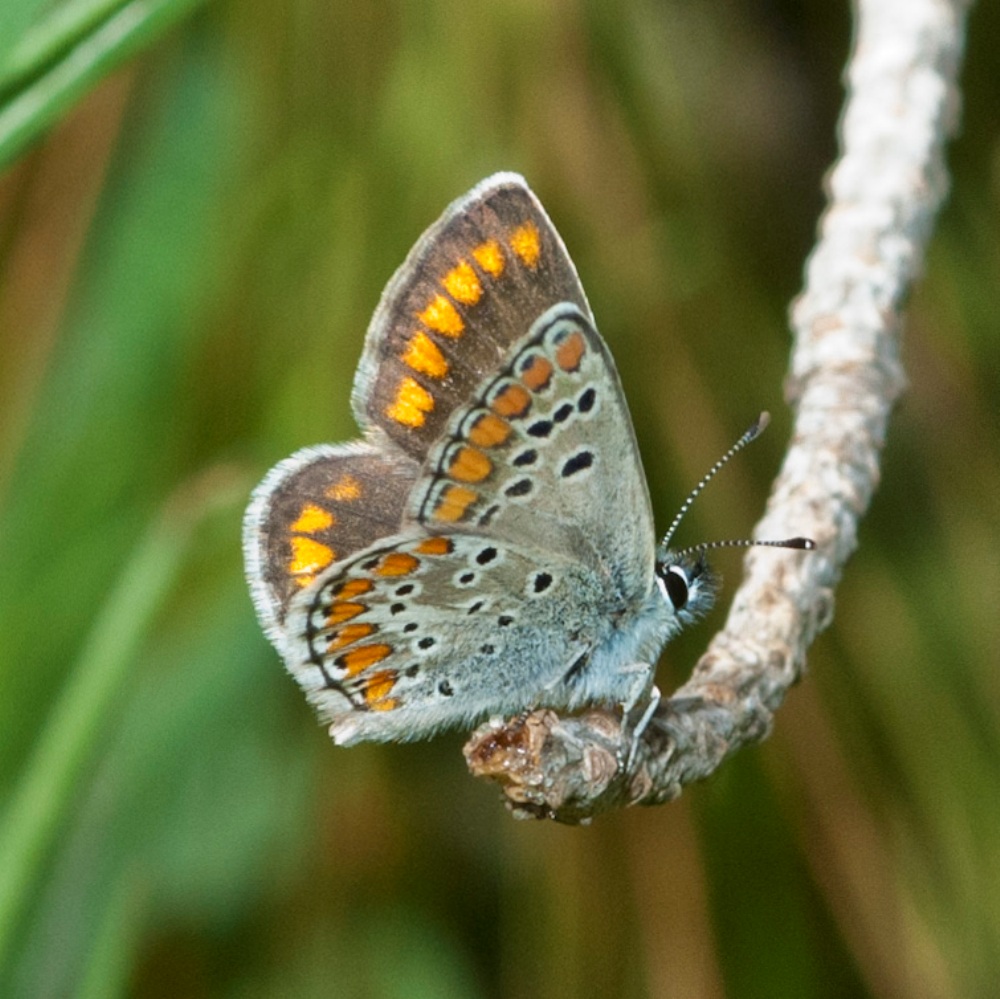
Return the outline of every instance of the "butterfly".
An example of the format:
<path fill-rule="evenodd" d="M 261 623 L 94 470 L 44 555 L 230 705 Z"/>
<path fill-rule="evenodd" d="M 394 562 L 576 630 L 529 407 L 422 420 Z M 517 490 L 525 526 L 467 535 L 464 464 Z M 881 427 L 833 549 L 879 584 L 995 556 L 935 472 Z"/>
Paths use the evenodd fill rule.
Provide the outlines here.
<path fill-rule="evenodd" d="M 539 706 L 568 711 L 591 705 L 650 706 L 655 703 L 654 668 L 665 642 L 712 605 L 716 582 L 704 559 L 704 547 L 675 553 L 656 538 L 647 484 L 622 386 L 565 246 L 538 200 L 520 175 L 498 172 L 452 204 L 418 242 L 388 284 L 370 323 L 351 401 L 363 437 L 350 443 L 306 447 L 275 466 L 253 493 L 244 522 L 244 562 L 260 624 L 338 744 L 424 738 L 446 727 L 467 726 L 488 715 L 513 715 Z"/>

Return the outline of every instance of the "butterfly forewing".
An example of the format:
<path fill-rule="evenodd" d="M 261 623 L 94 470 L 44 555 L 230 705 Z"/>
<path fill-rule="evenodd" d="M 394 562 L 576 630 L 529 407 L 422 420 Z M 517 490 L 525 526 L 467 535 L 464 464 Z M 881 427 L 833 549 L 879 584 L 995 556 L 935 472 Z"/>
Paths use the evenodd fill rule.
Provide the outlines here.
<path fill-rule="evenodd" d="M 589 318 L 589 308 L 574 267 L 559 236 L 537 199 L 519 176 L 499 173 L 453 204 L 422 237 L 386 288 L 371 324 L 355 382 L 353 405 L 363 428 L 378 427 L 403 451 L 420 461 L 440 435 L 453 409 L 466 403 L 485 372 L 493 371 L 504 359 L 511 344 L 523 338 L 537 317 L 558 302 L 572 302 Z"/>
<path fill-rule="evenodd" d="M 410 515 L 432 530 L 463 529 L 504 538 L 540 551 L 569 553 L 601 575 L 613 594 L 630 600 L 643 595 L 652 587 L 654 531 L 645 478 L 634 473 L 641 463 L 628 410 L 609 351 L 586 317 L 573 305 L 559 305 L 545 312 L 512 350 L 509 360 L 479 384 L 471 404 L 455 412 L 440 442 L 433 448 L 409 506 Z"/>

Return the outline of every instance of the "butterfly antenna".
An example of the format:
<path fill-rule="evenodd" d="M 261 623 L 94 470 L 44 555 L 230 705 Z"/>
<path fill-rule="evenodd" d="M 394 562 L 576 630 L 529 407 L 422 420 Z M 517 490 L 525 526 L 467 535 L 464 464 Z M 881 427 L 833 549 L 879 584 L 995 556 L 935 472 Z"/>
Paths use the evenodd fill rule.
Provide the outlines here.
<path fill-rule="evenodd" d="M 703 543 L 683 549 L 675 553 L 674 558 L 681 559 L 700 554 L 713 549 L 732 547 L 746 548 L 751 547 L 772 547 L 789 549 L 812 550 L 816 549 L 816 543 L 811 539 L 803 537 L 795 537 L 790 539 L 774 540 L 762 540 L 740 539 L 723 540 Z"/>
<path fill-rule="evenodd" d="M 662 547 L 667 548 L 680 523 L 696 498 L 705 487 L 726 464 L 764 431 L 770 422 L 770 414 L 764 410 L 757 419 L 709 470 L 687 496 L 670 525 L 662 541 Z M 723 547 L 751 547 L 760 546 L 812 550 L 816 548 L 815 541 L 802 537 L 772 541 L 759 541 L 746 539 L 717 541 L 704 543 L 684 549 L 676 553 L 676 557 L 688 556 Z"/>

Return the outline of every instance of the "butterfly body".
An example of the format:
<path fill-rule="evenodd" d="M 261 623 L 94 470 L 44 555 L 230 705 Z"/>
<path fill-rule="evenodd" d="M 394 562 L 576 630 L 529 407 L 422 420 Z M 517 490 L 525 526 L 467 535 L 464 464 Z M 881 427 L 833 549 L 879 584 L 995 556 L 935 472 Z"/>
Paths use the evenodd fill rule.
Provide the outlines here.
<path fill-rule="evenodd" d="M 445 727 L 470 724 L 488 714 L 511 714 L 537 707 L 572 710 L 592 703 L 638 705 L 651 694 L 654 665 L 666 640 L 712 601 L 711 579 L 700 564 L 673 565 L 669 553 L 657 550 L 648 492 L 628 410 L 611 355 L 597 332 L 576 272 L 555 229 L 521 177 L 500 173 L 477 186 L 424 235 L 388 286 L 373 319 L 356 379 L 352 403 L 366 439 L 352 444 L 307 448 L 276 466 L 256 490 L 245 519 L 244 546 L 255 607 L 266 631 L 338 743 L 421 738 Z"/>

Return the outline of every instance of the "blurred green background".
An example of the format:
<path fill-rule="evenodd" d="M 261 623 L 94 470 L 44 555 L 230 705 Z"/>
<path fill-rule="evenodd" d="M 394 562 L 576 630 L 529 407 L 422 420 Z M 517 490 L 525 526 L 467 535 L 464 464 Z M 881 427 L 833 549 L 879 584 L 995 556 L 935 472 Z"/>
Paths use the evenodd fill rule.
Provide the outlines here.
<path fill-rule="evenodd" d="M 685 523 L 680 543 L 747 534 L 761 509 L 790 425 L 781 394 L 789 341 L 786 317 L 823 203 L 822 176 L 832 159 L 851 29 L 848 3 L 561 0 L 228 3 L 5 0 L 0 26 L 0 132 L 7 163 L 0 180 L 0 988 L 2 996 L 580 997 L 993 996 L 1000 976 L 1000 458 L 997 308 L 1000 267 L 999 8 L 982 3 L 971 19 L 962 132 L 950 150 L 954 186 L 909 310 L 904 353 L 910 386 L 892 420 L 881 487 L 839 590 L 835 623 L 810 652 L 810 673 L 779 713 L 774 735 L 668 806 L 604 816 L 588 829 L 511 821 L 493 789 L 466 776 L 459 733 L 414 745 L 334 749 L 256 626 L 243 578 L 238 534 L 247 492 L 269 466 L 301 445 L 355 436 L 348 396 L 366 325 L 383 285 L 425 227 L 470 185 L 501 167 L 525 173 L 569 245 L 630 397 L 659 523 L 664 526 L 686 491 L 762 407 L 776 425 L 707 492 Z M 718 612 L 668 649 L 660 686 L 677 686 L 718 624 L 739 574 L 738 554 L 715 559 L 729 580 Z M 50 117 L 55 126 L 24 149 L 17 144 Z"/>

